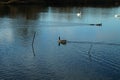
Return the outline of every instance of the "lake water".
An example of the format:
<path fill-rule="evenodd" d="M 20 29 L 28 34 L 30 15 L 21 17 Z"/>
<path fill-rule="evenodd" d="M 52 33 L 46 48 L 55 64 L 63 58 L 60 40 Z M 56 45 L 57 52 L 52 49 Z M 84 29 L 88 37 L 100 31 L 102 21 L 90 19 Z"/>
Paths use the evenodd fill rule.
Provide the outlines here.
<path fill-rule="evenodd" d="M 95 7 L 55 7 L 21 6 L 0 6 L 0 80 L 120 80 L 120 18 L 115 16 L 116 14 L 120 14 L 120 7 L 97 8 Z M 61 39 L 67 40 L 66 45 L 58 44 L 58 39 L 59 35 Z M 102 22 L 102 26 L 88 25 L 91 24 L 97 24 Z M 35 32 L 36 32 L 34 42 L 32 46 L 33 37 Z"/>

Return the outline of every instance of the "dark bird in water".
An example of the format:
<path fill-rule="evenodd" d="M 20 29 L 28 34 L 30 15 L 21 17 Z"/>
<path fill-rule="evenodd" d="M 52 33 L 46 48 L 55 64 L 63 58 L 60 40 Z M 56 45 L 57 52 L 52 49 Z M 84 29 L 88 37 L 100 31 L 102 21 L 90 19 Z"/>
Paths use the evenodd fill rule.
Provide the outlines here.
<path fill-rule="evenodd" d="M 102 26 L 102 23 L 98 23 L 100 24 L 89 24 L 92 26 Z"/>
<path fill-rule="evenodd" d="M 65 45 L 67 42 L 67 40 L 61 40 L 59 35 L 59 38 L 58 43 L 61 44 Z"/>
<path fill-rule="evenodd" d="M 102 26 L 102 23 L 98 23 L 100 24 L 96 24 L 96 26 Z"/>

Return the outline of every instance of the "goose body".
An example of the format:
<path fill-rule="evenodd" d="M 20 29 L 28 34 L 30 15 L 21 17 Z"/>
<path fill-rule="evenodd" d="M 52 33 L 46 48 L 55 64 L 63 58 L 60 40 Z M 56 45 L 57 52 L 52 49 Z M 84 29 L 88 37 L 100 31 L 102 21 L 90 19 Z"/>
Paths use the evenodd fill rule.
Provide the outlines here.
<path fill-rule="evenodd" d="M 59 38 L 58 43 L 62 44 L 66 44 L 67 42 L 67 40 L 61 40 L 59 36 Z"/>

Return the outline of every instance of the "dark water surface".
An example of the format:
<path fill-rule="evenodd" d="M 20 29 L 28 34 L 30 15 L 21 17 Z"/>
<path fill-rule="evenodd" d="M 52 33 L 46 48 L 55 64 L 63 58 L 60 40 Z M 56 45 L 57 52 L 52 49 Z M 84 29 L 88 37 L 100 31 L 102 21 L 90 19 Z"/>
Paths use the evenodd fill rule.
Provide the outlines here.
<path fill-rule="evenodd" d="M 120 80 L 120 18 L 115 16 L 116 14 L 120 14 L 120 7 L 103 8 L 83 7 L 60 7 L 62 8 L 54 7 L 41 7 L 31 6 L 33 7 L 27 6 L 0 6 L 0 80 Z M 58 36 L 59 36 L 63 39 L 69 40 L 66 45 L 59 44 L 61 45 L 59 47 L 58 43 Z M 90 25 L 88 24 L 95 24 L 98 23 L 102 23 L 102 26 L 98 26 Z M 35 31 L 36 33 L 33 48 L 32 43 L 33 38 Z M 34 49 L 34 54 L 33 52 Z"/>

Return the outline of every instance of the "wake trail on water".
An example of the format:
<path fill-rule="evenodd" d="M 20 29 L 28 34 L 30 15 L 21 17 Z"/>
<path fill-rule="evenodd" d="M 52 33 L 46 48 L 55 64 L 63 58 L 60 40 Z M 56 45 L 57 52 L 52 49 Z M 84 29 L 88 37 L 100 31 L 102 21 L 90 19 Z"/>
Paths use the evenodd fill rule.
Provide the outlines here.
<path fill-rule="evenodd" d="M 106 45 L 111 45 L 120 46 L 120 43 L 113 43 L 101 42 L 96 42 L 84 41 L 67 41 L 67 43 L 74 43 L 87 44 L 93 44 Z"/>

